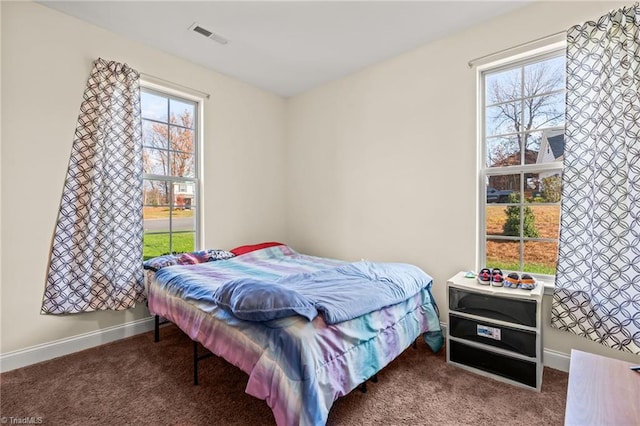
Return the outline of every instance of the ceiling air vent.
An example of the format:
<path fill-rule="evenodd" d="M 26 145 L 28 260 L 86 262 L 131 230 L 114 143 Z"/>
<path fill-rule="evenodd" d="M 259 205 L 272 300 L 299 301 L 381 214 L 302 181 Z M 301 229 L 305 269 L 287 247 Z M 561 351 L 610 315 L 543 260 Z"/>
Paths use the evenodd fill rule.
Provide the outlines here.
<path fill-rule="evenodd" d="M 217 42 L 224 45 L 228 44 L 228 40 L 223 37 L 208 30 L 197 23 L 193 23 L 189 28 L 191 30 L 199 34 Z"/>
<path fill-rule="evenodd" d="M 210 37 L 213 33 L 197 25 L 193 28 L 193 32 L 194 31 L 205 36 L 206 37 Z"/>

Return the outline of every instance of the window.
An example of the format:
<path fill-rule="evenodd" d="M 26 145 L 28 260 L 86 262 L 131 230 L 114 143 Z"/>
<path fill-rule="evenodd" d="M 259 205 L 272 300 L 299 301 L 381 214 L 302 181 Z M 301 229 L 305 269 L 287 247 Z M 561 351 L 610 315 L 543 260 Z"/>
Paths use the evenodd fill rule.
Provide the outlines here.
<path fill-rule="evenodd" d="M 504 271 L 520 271 L 540 275 L 555 275 L 559 233 L 562 165 L 564 146 L 565 64 L 564 51 L 555 51 L 498 67 L 488 68 L 481 72 L 482 120 L 481 130 L 480 205 L 481 229 L 480 264 L 490 268 L 500 268 Z"/>
<path fill-rule="evenodd" d="M 145 87 L 141 89 L 141 107 L 143 138 L 143 154 L 144 188 L 143 196 L 144 214 L 144 260 L 167 253 L 193 251 L 199 246 L 198 225 L 198 184 L 199 180 L 198 157 L 198 139 L 199 105 L 197 101 Z"/>

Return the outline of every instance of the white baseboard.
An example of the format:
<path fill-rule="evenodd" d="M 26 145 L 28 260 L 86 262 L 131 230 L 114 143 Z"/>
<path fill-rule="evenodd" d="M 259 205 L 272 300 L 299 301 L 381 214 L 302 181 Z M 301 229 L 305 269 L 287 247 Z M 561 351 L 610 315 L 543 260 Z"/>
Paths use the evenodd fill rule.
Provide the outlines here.
<path fill-rule="evenodd" d="M 37 363 L 90 348 L 149 331 L 154 329 L 154 317 L 146 318 L 111 327 L 58 340 L 3 354 L 0 354 L 0 372 L 5 372 Z"/>
<path fill-rule="evenodd" d="M 563 371 L 569 373 L 570 354 L 560 352 L 545 348 L 543 351 L 543 362 L 544 366 Z"/>
<path fill-rule="evenodd" d="M 16 351 L 0 354 L 0 372 L 5 372 L 76 352 L 153 330 L 154 326 L 154 317 L 150 317 L 96 331 L 58 340 Z M 570 355 L 549 349 L 543 349 L 543 364 L 548 367 L 567 372 L 569 371 Z M 445 335 L 447 323 L 440 323 Z"/>

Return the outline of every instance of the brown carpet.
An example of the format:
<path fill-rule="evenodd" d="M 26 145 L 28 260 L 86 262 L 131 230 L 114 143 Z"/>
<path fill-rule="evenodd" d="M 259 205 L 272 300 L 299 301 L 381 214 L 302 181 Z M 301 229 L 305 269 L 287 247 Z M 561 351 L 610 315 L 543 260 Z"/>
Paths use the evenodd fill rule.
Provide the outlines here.
<path fill-rule="evenodd" d="M 192 385 L 192 345 L 190 340 L 172 324 L 162 327 L 160 343 L 153 343 L 153 333 L 148 333 L 2 374 L 0 378 L 1 417 L 41 417 L 45 425 L 274 425 L 273 417 L 266 403 L 245 394 L 247 375 L 216 356 L 200 362 L 200 386 Z M 335 402 L 329 416 L 328 425 L 563 425 L 568 374 L 545 367 L 542 392 L 538 393 L 483 377 L 446 364 L 444 353 L 433 354 L 422 341 L 416 350 L 409 348 L 397 359 L 380 372 L 378 384 L 369 382 L 367 394 L 356 390 Z"/>

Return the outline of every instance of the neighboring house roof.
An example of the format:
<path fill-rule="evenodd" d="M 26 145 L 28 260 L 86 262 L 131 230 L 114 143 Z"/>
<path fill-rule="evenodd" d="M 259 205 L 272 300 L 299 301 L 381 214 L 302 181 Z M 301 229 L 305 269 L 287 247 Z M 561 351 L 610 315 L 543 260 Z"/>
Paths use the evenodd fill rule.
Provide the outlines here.
<path fill-rule="evenodd" d="M 564 134 L 560 134 L 555 136 L 547 138 L 550 147 L 552 151 L 555 158 L 556 159 L 560 158 L 564 152 Z"/>
<path fill-rule="evenodd" d="M 544 130 L 540 148 L 537 158 L 536 163 L 546 163 L 558 161 L 562 161 L 564 152 L 564 130 L 560 129 L 555 129 L 553 130 Z"/>

